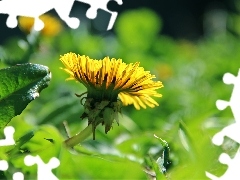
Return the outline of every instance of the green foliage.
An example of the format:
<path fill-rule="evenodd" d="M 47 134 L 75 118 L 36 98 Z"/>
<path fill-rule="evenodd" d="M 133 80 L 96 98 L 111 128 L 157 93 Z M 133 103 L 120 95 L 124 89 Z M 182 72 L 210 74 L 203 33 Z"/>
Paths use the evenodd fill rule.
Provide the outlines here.
<path fill-rule="evenodd" d="M 39 41 L 39 32 L 33 31 L 33 32 L 29 34 L 26 38 L 26 41 L 25 39 L 21 39 L 21 40 L 15 38 L 11 38 L 5 43 L 3 47 L 0 46 L 0 59 L 6 64 L 11 66 L 12 65 L 19 64 L 28 63 L 31 57 L 38 45 Z"/>
<path fill-rule="evenodd" d="M 13 118 L 9 124 L 16 128 L 14 137 L 18 144 L 0 149 L 0 159 L 6 159 L 10 164 L 10 170 L 4 173 L 4 177 L 11 179 L 12 172 L 22 171 L 27 179 L 36 178 L 36 166 L 28 167 L 24 165 L 23 160 L 27 154 L 38 155 L 47 163 L 53 156 L 58 158 L 62 164 L 53 171 L 59 179 L 155 179 L 206 179 L 205 170 L 220 177 L 225 171 L 227 167 L 217 161 L 219 156 L 223 151 L 234 156 L 239 145 L 231 140 L 226 138 L 223 145 L 219 147 L 212 144 L 211 139 L 213 135 L 224 127 L 233 122 L 232 112 L 229 108 L 223 111 L 216 110 L 215 103 L 217 99 L 229 100 L 233 86 L 222 83 L 223 73 L 229 72 L 236 75 L 239 69 L 240 45 L 238 34 L 238 25 L 232 26 L 228 25 L 235 33 L 227 31 L 215 32 L 196 41 L 192 42 L 185 40 L 175 40 L 161 34 L 162 20 L 153 12 L 147 9 L 139 9 L 120 14 L 118 20 L 114 26 L 116 34 L 102 35 L 91 33 L 82 23 L 79 29 L 75 30 L 66 29 L 58 36 L 52 38 L 28 35 L 34 39 L 26 38 L 27 47 L 21 51 L 15 50 L 20 39 L 10 40 L 15 44 L 0 46 L 0 57 L 2 61 L 0 73 L 1 82 L 8 82 L 1 85 L 0 118 L 2 122 L 2 127 L 14 116 L 20 113 L 32 99 L 31 95 L 38 93 L 48 85 L 49 75 L 48 66 L 51 71 L 52 77 L 50 86 L 44 90 L 39 98 L 28 105 L 21 115 Z M 59 60 L 59 56 L 70 51 L 95 58 L 102 58 L 106 56 L 117 58 L 122 58 L 124 62 L 131 63 L 139 61 L 145 69 L 156 75 L 156 80 L 162 81 L 165 87 L 160 90 L 164 97 L 157 99 L 160 107 L 137 110 L 131 106 L 121 108 L 122 114 L 119 118 L 119 127 L 116 122 L 107 134 L 101 126 L 96 129 L 96 141 L 90 137 L 73 149 L 66 149 L 61 143 L 69 137 L 77 134 L 87 126 L 87 120 L 81 120 L 80 116 L 83 112 L 83 108 L 75 94 L 80 94 L 86 92 L 84 86 L 73 81 L 64 81 L 69 76 L 59 69 L 62 65 Z M 6 68 L 8 52 L 13 52 L 14 57 L 22 57 L 27 52 L 31 52 L 25 62 L 30 62 L 36 64 L 24 64 Z M 2 103 L 10 102 L 23 109 L 16 111 L 13 105 L 6 106 Z M 166 174 L 161 173 L 162 165 L 166 166 Z M 154 136 L 154 134 L 167 142 L 168 146 Z M 4 110 L 10 106 L 13 110 Z M 238 17 L 234 17 L 234 21 L 238 21 Z M 5 90 L 1 87 L 8 85 Z M 0 139 L 4 137 L 2 132 Z"/>
<path fill-rule="evenodd" d="M 116 27 L 116 31 L 119 38 L 123 45 L 130 50 L 134 50 L 143 51 L 148 50 L 151 46 L 152 42 L 153 42 L 155 37 L 159 31 L 161 26 L 161 22 L 157 15 L 151 11 L 147 9 L 138 9 L 140 10 L 126 12 L 126 13 L 121 16 L 117 22 Z M 130 39 L 128 38 L 131 37 Z"/>
<path fill-rule="evenodd" d="M 38 97 L 41 91 L 48 86 L 51 77 L 49 69 L 45 66 L 37 64 L 32 64 L 23 64 L 10 67 L 6 68 L 0 70 L 0 129 L 6 126 L 9 121 L 15 116 L 19 115 L 26 107 L 31 101 Z"/>

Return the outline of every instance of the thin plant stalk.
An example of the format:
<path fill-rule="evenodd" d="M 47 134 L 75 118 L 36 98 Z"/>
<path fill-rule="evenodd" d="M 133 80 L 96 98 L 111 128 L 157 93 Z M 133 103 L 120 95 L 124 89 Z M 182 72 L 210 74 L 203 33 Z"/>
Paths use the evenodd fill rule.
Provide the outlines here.
<path fill-rule="evenodd" d="M 69 147 L 69 148 L 74 146 L 82 142 L 83 141 L 92 134 L 92 126 L 91 124 L 89 125 L 83 130 L 79 133 L 68 139 L 64 141 L 64 145 L 67 147 Z"/>

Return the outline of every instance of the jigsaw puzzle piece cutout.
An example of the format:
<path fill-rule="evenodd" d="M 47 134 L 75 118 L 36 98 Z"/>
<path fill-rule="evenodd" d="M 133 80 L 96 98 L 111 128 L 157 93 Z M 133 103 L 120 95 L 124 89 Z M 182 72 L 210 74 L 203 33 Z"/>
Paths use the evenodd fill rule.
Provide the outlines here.
<path fill-rule="evenodd" d="M 8 165 L 7 161 L 3 160 L 0 160 L 0 171 L 6 171 L 8 169 Z M 13 174 L 13 180 L 24 180 L 24 176 L 21 172 L 17 172 Z"/>
<path fill-rule="evenodd" d="M 19 172 L 15 172 L 13 175 L 13 180 L 24 180 L 24 176 L 23 173 Z"/>
<path fill-rule="evenodd" d="M 239 109 L 240 97 L 240 68 L 237 76 L 232 75 L 234 74 L 229 73 L 225 73 L 223 77 L 223 82 L 226 84 L 232 84 L 234 85 L 230 99 L 230 101 L 229 102 L 222 100 L 218 100 L 216 101 L 216 105 L 219 110 L 223 110 L 228 106 L 230 106 L 231 109 L 236 123 L 234 123 L 224 128 L 218 133 L 213 137 L 212 142 L 218 146 L 222 144 L 224 140 L 224 136 L 226 136 L 239 143 L 240 145 L 240 113 Z"/>
<path fill-rule="evenodd" d="M 7 161 L 3 160 L 0 160 L 0 171 L 6 171 L 8 169 L 8 165 Z"/>
<path fill-rule="evenodd" d="M 111 12 L 112 12 L 112 20 L 111 18 L 109 22 L 108 29 L 106 30 L 110 30 L 112 29 L 115 22 L 117 18 L 118 14 L 117 10 L 114 8 L 111 7 L 116 7 L 116 3 L 119 7 L 120 6 L 123 4 L 122 0 L 115 0 L 117 1 L 113 0 L 110 0 L 107 5 L 107 9 Z M 114 4 L 114 6 L 109 5 L 109 3 L 112 4 Z"/>
<path fill-rule="evenodd" d="M 212 180 L 220 180 L 220 178 L 206 171 L 205 174 L 206 176 Z"/>
<path fill-rule="evenodd" d="M 0 146 L 7 146 L 14 145 L 15 143 L 13 135 L 14 135 L 15 130 L 12 126 L 8 126 L 4 128 L 4 131 L 5 139 L 0 139 Z"/>
<path fill-rule="evenodd" d="M 37 173 L 38 180 L 46 180 L 44 179 L 58 180 L 58 178 L 52 173 L 52 169 L 53 169 L 59 166 L 60 165 L 60 161 L 56 158 L 55 157 L 51 158 L 49 162 L 46 165 L 38 155 L 36 156 L 27 155 L 24 159 L 24 161 L 25 165 L 30 166 L 37 164 L 38 168 Z"/>
<path fill-rule="evenodd" d="M 216 102 L 216 106 L 219 110 L 223 110 L 227 108 L 228 105 L 229 107 L 230 103 L 224 100 L 217 100 Z"/>
<path fill-rule="evenodd" d="M 108 9 L 107 4 L 108 4 L 110 0 L 97 0 L 99 1 L 93 0 L 77 0 L 77 1 L 85 3 L 90 5 L 90 7 L 87 11 L 86 14 L 87 18 L 91 19 L 95 19 L 97 17 L 97 13 L 98 9 L 101 9 L 111 14 L 111 15 L 107 29 L 108 30 L 112 29 L 112 28 L 117 17 L 118 13 L 110 10 Z M 123 3 L 122 0 L 113 0 L 115 1 L 120 5 L 124 4 Z"/>
<path fill-rule="evenodd" d="M 231 75 L 226 75 L 226 77 L 224 76 L 226 83 L 230 83 L 235 85 L 234 86 L 230 100 L 230 104 L 235 120 L 235 121 L 240 123 L 240 110 L 239 106 L 240 98 L 240 68 L 238 74 L 236 77 L 230 74 Z"/>
<path fill-rule="evenodd" d="M 237 81 L 237 77 L 230 73 L 225 73 L 223 77 L 223 81 L 224 83 L 229 85 L 230 84 L 235 84 Z"/>
<path fill-rule="evenodd" d="M 218 100 L 216 101 L 216 105 L 219 110 L 223 110 L 228 106 L 230 106 L 231 109 L 235 119 L 235 121 L 240 123 L 240 111 L 239 107 L 240 97 L 240 68 L 237 77 L 230 73 L 225 73 L 223 77 L 223 82 L 226 84 L 232 84 L 234 85 L 233 90 L 231 95 L 230 100 L 229 102 L 222 100 Z"/>
<path fill-rule="evenodd" d="M 234 123 L 224 128 L 219 132 L 213 136 L 212 141 L 215 145 L 219 146 L 223 144 L 225 135 L 227 137 L 228 137 L 233 140 L 239 143 L 240 145 L 240 123 Z"/>
<path fill-rule="evenodd" d="M 228 105 L 231 108 L 234 118 L 236 122 L 222 129 L 221 131 L 214 135 L 212 141 L 214 144 L 219 146 L 223 144 L 225 136 L 230 138 L 240 144 L 240 113 L 239 109 L 240 97 L 239 91 L 240 93 L 240 68 L 237 77 L 230 73 L 225 73 L 223 77 L 223 82 L 226 84 L 232 84 L 234 85 L 231 96 L 229 102 L 222 100 L 218 100 L 216 101 L 216 105 L 219 110 L 224 110 Z M 206 176 L 213 180 L 226 180 L 231 179 L 236 180 L 240 178 L 240 173 L 239 169 L 240 165 L 240 149 L 238 149 L 237 153 L 233 159 L 231 159 L 229 155 L 225 153 L 222 153 L 219 157 L 219 159 L 220 163 L 228 165 L 228 168 L 224 174 L 220 177 L 218 177 L 214 175 L 207 172 L 205 172 Z"/>
<path fill-rule="evenodd" d="M 18 25 L 17 16 L 23 16 L 30 17 L 34 18 L 34 23 L 33 28 L 37 31 L 43 30 L 44 24 L 42 21 L 39 17 L 52 9 L 55 9 L 61 19 L 66 22 L 67 25 L 72 28 L 76 28 L 79 26 L 80 22 L 81 21 L 76 18 L 72 17 L 69 17 L 70 12 L 72 8 L 74 1 L 75 0 L 60 0 L 62 1 L 54 0 L 50 0 L 52 1 L 46 0 L 1 0 L 0 3 L 0 14 L 8 14 L 9 16 L 7 19 L 6 23 L 8 27 L 13 28 L 14 28 Z"/>
<path fill-rule="evenodd" d="M 76 0 L 60 0 L 62 1 L 55 4 L 55 8 L 54 8 L 58 15 L 69 27 L 73 29 L 77 29 L 80 25 L 80 20 L 78 18 L 74 17 L 70 17 L 70 13 L 72 9 L 73 5 L 75 1 Z"/>
<path fill-rule="evenodd" d="M 120 6 L 124 3 L 123 2 L 119 2 L 112 0 L 110 0 L 107 5 L 107 7 L 110 11 L 114 12 L 118 12 L 119 11 L 119 7 L 122 7 Z"/>
<path fill-rule="evenodd" d="M 8 14 L 9 16 L 6 23 L 7 23 L 7 26 L 11 28 L 14 28 L 18 25 L 17 16 L 22 16 L 31 17 L 35 19 L 34 24 L 34 29 L 38 31 L 42 29 L 44 27 L 44 23 L 39 19 L 39 16 L 45 13 L 53 8 L 55 3 L 56 3 L 56 0 L 50 0 L 52 1 L 44 0 L 4 0 L 0 1 L 0 13 L 4 14 Z"/>
<path fill-rule="evenodd" d="M 219 157 L 219 161 L 220 163 L 228 165 L 228 168 L 226 172 L 220 177 L 216 177 L 216 176 L 211 174 L 211 173 L 206 172 L 206 176 L 213 180 L 229 180 L 231 176 L 231 180 L 238 180 L 240 176 L 240 170 L 239 172 L 240 162 L 240 151 L 239 148 L 234 158 L 232 160 L 229 155 L 225 153 L 222 153 Z"/>

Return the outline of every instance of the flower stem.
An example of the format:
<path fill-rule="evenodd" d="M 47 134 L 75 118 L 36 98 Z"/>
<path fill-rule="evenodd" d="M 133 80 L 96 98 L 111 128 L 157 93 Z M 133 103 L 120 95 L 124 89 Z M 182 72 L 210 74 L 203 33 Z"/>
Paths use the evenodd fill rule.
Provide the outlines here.
<path fill-rule="evenodd" d="M 78 144 L 84 140 L 90 135 L 92 134 L 92 126 L 91 124 L 89 125 L 83 130 L 79 133 L 68 139 L 63 142 L 66 147 L 72 147 Z"/>

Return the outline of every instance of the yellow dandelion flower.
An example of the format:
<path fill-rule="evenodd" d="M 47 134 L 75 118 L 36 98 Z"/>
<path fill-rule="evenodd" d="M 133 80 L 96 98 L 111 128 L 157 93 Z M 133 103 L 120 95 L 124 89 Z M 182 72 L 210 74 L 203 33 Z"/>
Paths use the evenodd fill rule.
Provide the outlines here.
<path fill-rule="evenodd" d="M 67 53 L 60 57 L 60 59 L 65 66 L 64 70 L 70 75 L 69 80 L 75 79 L 84 85 L 87 89 L 87 97 L 84 105 L 85 111 L 81 117 L 84 118 L 88 118 L 89 124 L 92 124 L 93 129 L 92 131 L 94 136 L 96 126 L 101 123 L 105 126 L 105 132 L 107 133 L 111 129 L 114 118 L 118 122 L 118 113 L 120 112 L 121 104 L 118 100 L 119 97 L 123 105 L 134 105 L 136 109 L 145 108 L 148 106 L 153 108 L 159 104 L 151 97 L 161 97 L 162 95 L 156 92 L 156 89 L 162 88 L 163 86 L 162 82 L 151 80 L 156 77 L 150 74 L 150 72 L 139 66 L 139 62 L 127 64 L 121 61 L 123 60 L 106 57 L 102 60 L 96 60 L 92 59 L 87 56 L 81 56 L 74 53 Z M 83 95 L 76 95 L 80 97 Z"/>
<path fill-rule="evenodd" d="M 58 34 L 62 29 L 62 26 L 59 20 L 55 17 L 48 14 L 44 14 L 39 17 L 43 22 L 44 23 L 44 27 L 41 31 L 41 35 L 42 34 L 46 36 L 54 36 Z M 22 16 L 20 16 L 18 20 L 19 20 L 19 25 L 22 30 L 27 33 L 30 33 L 33 27 L 34 23 L 34 18 Z"/>

